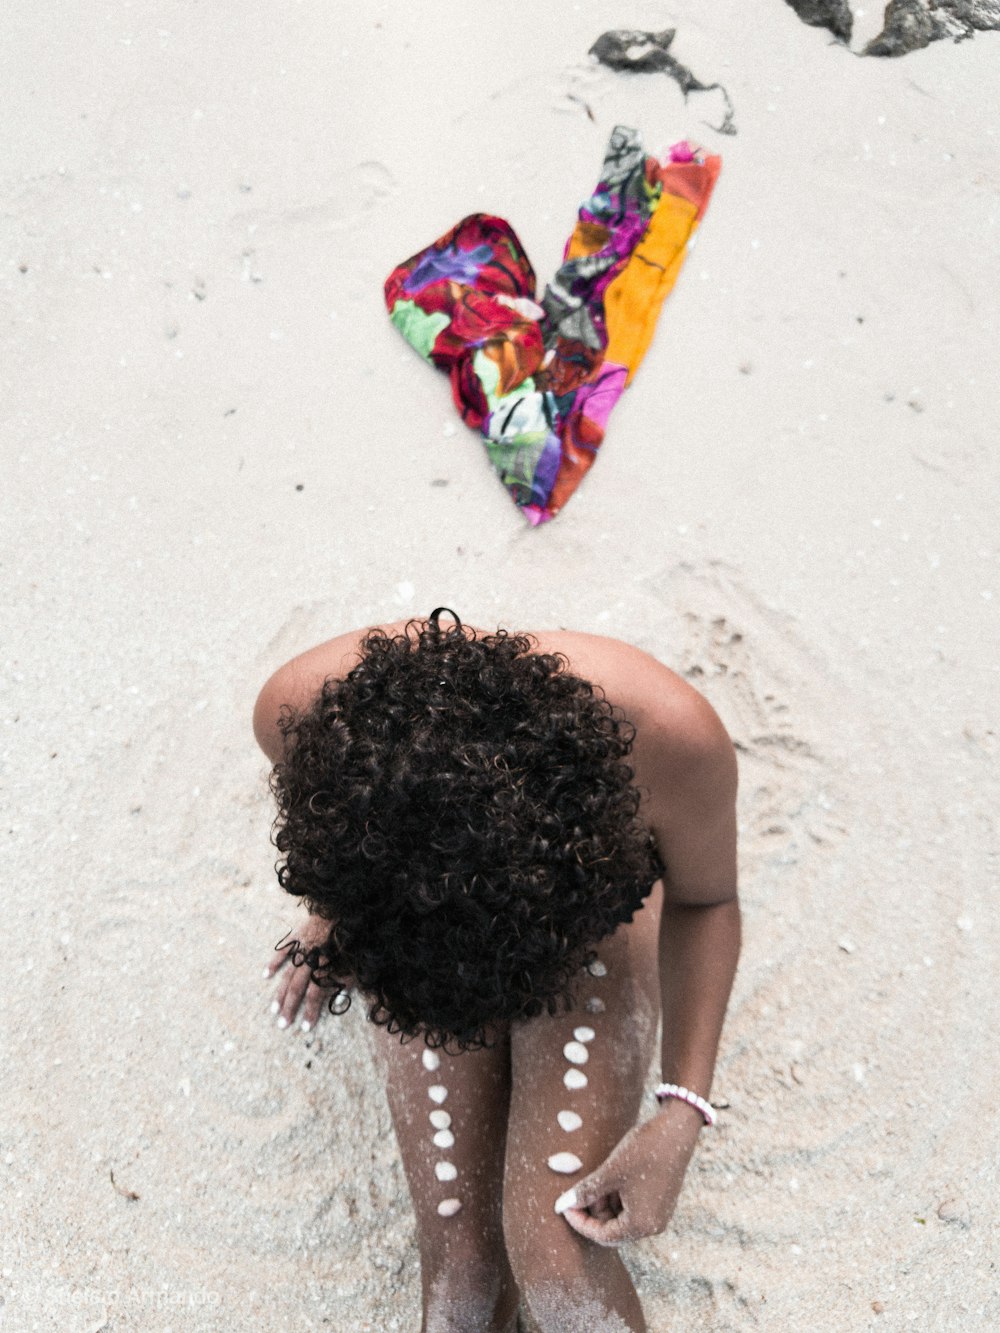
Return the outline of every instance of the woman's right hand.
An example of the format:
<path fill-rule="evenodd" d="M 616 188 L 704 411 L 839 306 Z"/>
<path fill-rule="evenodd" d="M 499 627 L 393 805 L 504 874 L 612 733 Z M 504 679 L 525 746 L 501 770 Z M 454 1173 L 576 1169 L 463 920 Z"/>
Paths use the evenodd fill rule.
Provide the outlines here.
<path fill-rule="evenodd" d="M 308 950 L 326 943 L 332 922 L 317 915 L 310 915 L 299 928 L 290 931 L 288 942 L 280 945 L 264 969 L 264 978 L 268 980 L 281 973 L 271 1010 L 276 1017 L 278 1027 L 284 1029 L 293 1024 L 297 1016 L 301 1015 L 299 1027 L 304 1032 L 308 1032 L 315 1026 L 324 1009 L 330 991 L 312 981 L 309 967 L 303 963 L 297 965 L 291 961 L 292 947 L 296 942 L 301 949 Z"/>

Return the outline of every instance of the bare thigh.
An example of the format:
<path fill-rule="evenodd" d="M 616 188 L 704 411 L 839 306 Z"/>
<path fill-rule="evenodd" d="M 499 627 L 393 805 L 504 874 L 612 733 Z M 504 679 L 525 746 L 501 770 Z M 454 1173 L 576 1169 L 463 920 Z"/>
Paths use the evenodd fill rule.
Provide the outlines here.
<path fill-rule="evenodd" d="M 636 1294 L 618 1255 L 582 1239 L 553 1209 L 558 1195 L 600 1163 L 634 1123 L 638 1113 L 659 1015 L 657 945 L 661 893 L 658 887 L 634 920 L 595 948 L 605 975 L 581 974 L 573 1011 L 523 1022 L 492 1049 L 455 1055 L 427 1051 L 421 1039 L 404 1045 L 380 1028 L 371 1028 L 374 1050 L 385 1076 L 387 1092 L 416 1219 L 421 1265 L 425 1331 L 458 1333 L 511 1328 L 520 1288 L 542 1330 L 601 1328 L 605 1333 L 645 1329 Z M 580 1165 L 569 1174 L 554 1170 L 549 1161 L 570 1152 Z M 568 1042 L 576 1042 L 587 1055 L 581 1064 L 566 1058 Z M 573 1069 L 587 1081 L 581 1088 L 568 1087 L 564 1078 Z"/>
<path fill-rule="evenodd" d="M 507 1328 L 516 1309 L 517 1297 L 504 1246 L 502 1226 L 502 1190 L 510 1081 L 510 1049 L 506 1037 L 492 1049 L 454 1055 L 429 1051 L 420 1038 L 404 1045 L 380 1028 L 373 1028 L 373 1045 L 385 1075 L 387 1092 L 416 1219 L 421 1265 L 425 1329 L 461 1333 Z"/>
<path fill-rule="evenodd" d="M 546 1330 L 581 1326 L 578 1321 L 592 1315 L 598 1328 L 645 1328 L 632 1284 L 617 1253 L 584 1240 L 553 1210 L 557 1197 L 601 1163 L 637 1120 L 659 1019 L 658 937 L 662 889 L 658 885 L 633 921 L 596 946 L 598 975 L 580 974 L 572 1011 L 515 1025 L 511 1035 L 512 1084 L 504 1192 L 504 1207 L 508 1250 L 517 1280 L 539 1325 Z M 562 1320 L 544 1307 L 566 1307 L 570 1291 L 577 1305 Z"/>

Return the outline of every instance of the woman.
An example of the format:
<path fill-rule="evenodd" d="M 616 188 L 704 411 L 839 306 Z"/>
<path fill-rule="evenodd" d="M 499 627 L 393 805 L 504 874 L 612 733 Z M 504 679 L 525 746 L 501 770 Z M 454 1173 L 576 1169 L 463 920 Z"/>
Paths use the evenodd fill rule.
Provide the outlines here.
<path fill-rule="evenodd" d="M 275 1005 L 279 1026 L 316 1024 L 325 1001 L 342 1010 L 353 991 L 369 1012 L 417 1221 L 422 1270 L 423 1333 L 514 1333 L 520 1299 L 542 1333 L 573 1329 L 646 1330 L 640 1302 L 616 1246 L 667 1227 L 698 1135 L 714 1117 L 707 1098 L 738 951 L 734 750 L 715 712 L 690 686 L 646 653 L 615 640 L 562 630 L 528 635 L 472 630 L 441 607 L 427 619 L 347 633 L 295 658 L 266 682 L 255 708 L 255 735 L 274 766 L 280 881 L 311 913 L 266 969 L 280 976 Z M 652 1113 L 636 1126 L 660 1014 L 662 1084 Z"/>

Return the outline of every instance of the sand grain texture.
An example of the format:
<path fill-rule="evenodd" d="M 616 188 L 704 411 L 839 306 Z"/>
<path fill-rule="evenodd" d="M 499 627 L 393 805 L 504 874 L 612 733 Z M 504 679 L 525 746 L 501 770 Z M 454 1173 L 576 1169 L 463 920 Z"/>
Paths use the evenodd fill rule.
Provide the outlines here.
<path fill-rule="evenodd" d="M 480 15 L 453 6 L 327 5 L 312 0 L 253 13 L 183 2 L 65 7 L 11 0 L 3 45 L 0 390 L 5 489 L 2 762 L 6 928 L 0 1139 L 4 1222 L 0 1243 L 3 1333 L 413 1330 L 418 1316 L 417 1258 L 405 1185 L 359 1010 L 304 1037 L 275 1030 L 260 966 L 292 918 L 272 882 L 265 766 L 248 731 L 254 693 L 268 672 L 293 652 L 349 626 L 451 604 L 474 623 L 587 628 L 636 641 L 685 673 L 717 706 L 740 748 L 746 944 L 713 1096 L 727 1105 L 703 1142 L 670 1233 L 629 1251 L 654 1330 L 987 1330 L 1000 1320 L 995 1234 L 997 1179 L 997 582 L 995 332 L 1000 320 L 997 34 L 935 44 L 896 61 L 859 60 L 777 1 L 748 20 L 739 1 L 637 5 L 621 15 L 588 0 L 531 33 L 497 27 L 487 59 Z M 725 155 L 721 184 L 644 366 L 615 414 L 598 464 L 556 522 L 530 532 L 452 409 L 448 390 L 387 323 L 380 284 L 391 267 L 475 208 L 507 216 L 546 279 L 617 121 L 640 126 L 653 149 L 689 134 Z M 588 47 L 610 25 L 676 29 L 676 59 L 725 83 L 738 113 L 739 136 L 720 138 L 714 92 L 685 101 L 671 80 L 624 78 L 587 60 Z"/>

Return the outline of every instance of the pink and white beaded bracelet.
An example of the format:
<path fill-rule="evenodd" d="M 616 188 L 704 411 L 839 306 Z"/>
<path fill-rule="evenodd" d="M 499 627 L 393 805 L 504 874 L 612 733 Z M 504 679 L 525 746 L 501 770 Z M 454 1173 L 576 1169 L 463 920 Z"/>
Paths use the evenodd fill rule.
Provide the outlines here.
<path fill-rule="evenodd" d="M 699 1095 L 682 1086 L 663 1082 L 654 1089 L 654 1095 L 660 1104 L 671 1098 L 684 1101 L 698 1111 L 702 1116 L 706 1125 L 711 1126 L 716 1124 L 716 1114 L 710 1103 Z"/>

